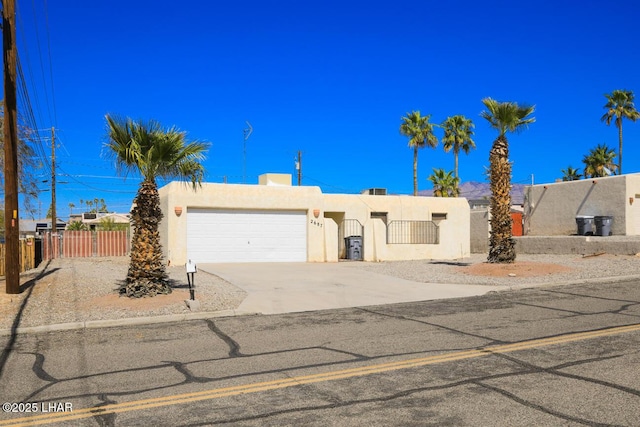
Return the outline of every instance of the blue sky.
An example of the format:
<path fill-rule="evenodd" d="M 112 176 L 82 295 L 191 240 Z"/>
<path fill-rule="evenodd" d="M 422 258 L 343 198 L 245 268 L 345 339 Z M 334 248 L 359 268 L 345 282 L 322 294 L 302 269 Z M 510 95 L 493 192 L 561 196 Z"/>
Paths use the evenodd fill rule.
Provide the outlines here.
<path fill-rule="evenodd" d="M 104 198 L 110 210 L 127 211 L 140 179 L 117 177 L 113 163 L 102 156 L 106 112 L 138 119 L 153 119 L 188 132 L 188 138 L 211 142 L 205 166 L 207 182 L 243 183 L 243 130 L 247 119 L 255 129 L 246 144 L 246 183 L 256 183 L 259 173 L 294 173 L 296 151 L 302 150 L 303 185 L 318 185 L 326 192 L 354 192 L 380 186 L 392 193 L 412 194 L 412 151 L 398 129 L 403 115 L 417 109 L 437 123 L 452 115 L 463 114 L 474 121 L 476 150 L 460 158 L 461 181 L 481 181 L 495 133 L 480 115 L 485 97 L 536 105 L 535 122 L 523 133 L 509 136 L 514 183 L 553 182 L 568 165 L 582 169 L 582 157 L 597 144 L 606 143 L 617 150 L 617 130 L 600 122 L 606 100 L 603 95 L 619 88 L 640 93 L 637 21 L 640 17 L 640 5 L 625 0 L 609 5 L 593 1 L 415 1 L 395 2 L 333 1 L 185 1 L 181 2 L 118 0 L 108 2 L 17 0 L 19 53 L 34 114 L 43 138 L 54 125 L 61 144 L 57 151 L 59 216 L 67 217 L 70 202 L 78 206 L 80 199 Z M 424 149 L 419 152 L 419 189 L 431 189 L 427 178 L 435 167 L 453 170 L 453 154 L 444 152 L 440 143 L 437 149 Z M 640 172 L 640 123 L 624 122 L 624 173 Z M 50 193 L 42 192 L 42 215 L 50 204 Z"/>

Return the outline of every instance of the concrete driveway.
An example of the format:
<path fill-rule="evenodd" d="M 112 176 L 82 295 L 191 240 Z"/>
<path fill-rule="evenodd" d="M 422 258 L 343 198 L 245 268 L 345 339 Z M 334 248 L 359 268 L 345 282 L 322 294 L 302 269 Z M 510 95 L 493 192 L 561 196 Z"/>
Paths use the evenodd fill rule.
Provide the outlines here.
<path fill-rule="evenodd" d="M 241 312 L 271 314 L 374 305 L 462 297 L 481 295 L 500 288 L 492 286 L 422 283 L 366 271 L 349 262 L 337 263 L 240 263 L 198 264 L 199 270 L 215 274 L 247 292 L 248 296 L 237 309 Z"/>

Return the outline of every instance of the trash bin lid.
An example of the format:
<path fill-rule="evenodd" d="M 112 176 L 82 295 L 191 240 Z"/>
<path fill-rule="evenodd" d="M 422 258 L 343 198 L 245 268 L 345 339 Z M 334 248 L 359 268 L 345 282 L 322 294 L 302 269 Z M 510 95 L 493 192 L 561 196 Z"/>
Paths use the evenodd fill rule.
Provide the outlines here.
<path fill-rule="evenodd" d="M 576 219 L 580 218 L 587 219 L 592 219 L 596 218 L 592 215 L 578 215 L 577 214 Z"/>

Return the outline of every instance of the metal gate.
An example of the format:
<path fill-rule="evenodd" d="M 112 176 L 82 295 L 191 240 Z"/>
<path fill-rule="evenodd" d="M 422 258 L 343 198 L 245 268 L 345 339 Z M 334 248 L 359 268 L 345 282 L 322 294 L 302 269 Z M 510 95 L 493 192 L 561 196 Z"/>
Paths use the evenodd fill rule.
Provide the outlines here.
<path fill-rule="evenodd" d="M 364 253 L 364 244 L 363 227 L 361 223 L 356 219 L 344 219 L 340 224 L 338 228 L 338 249 L 339 259 L 347 259 L 347 252 L 345 242 L 345 237 L 357 236 L 361 236 L 363 241 L 362 248 L 363 248 L 362 252 Z"/>

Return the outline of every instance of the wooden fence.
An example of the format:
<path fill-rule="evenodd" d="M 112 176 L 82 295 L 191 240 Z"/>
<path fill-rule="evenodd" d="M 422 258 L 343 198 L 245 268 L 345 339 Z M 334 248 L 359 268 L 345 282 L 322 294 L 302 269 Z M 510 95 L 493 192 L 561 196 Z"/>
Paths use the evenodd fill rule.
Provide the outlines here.
<path fill-rule="evenodd" d="M 54 258 L 63 257 L 69 258 L 74 257 L 95 257 L 124 256 L 128 254 L 130 249 L 130 241 L 127 229 L 117 231 L 67 231 L 54 235 L 51 233 L 46 233 L 43 238 L 42 260 Z"/>
<path fill-rule="evenodd" d="M 35 262 L 36 256 L 35 243 L 35 239 L 30 238 L 28 239 L 22 239 L 19 241 L 20 261 L 20 273 L 36 267 Z M 5 276 L 5 258 L 6 248 L 4 243 L 0 243 L 0 276 Z"/>

